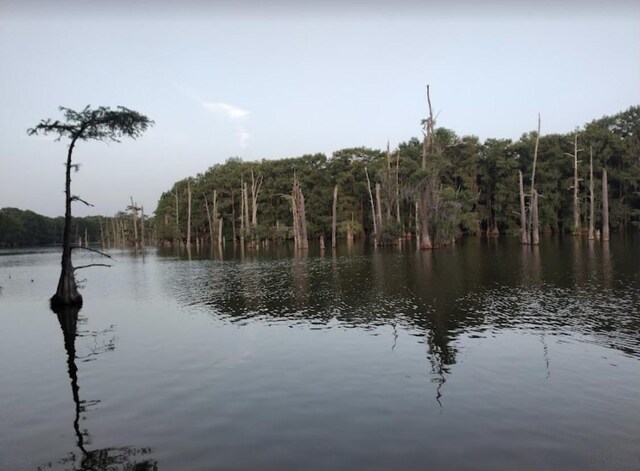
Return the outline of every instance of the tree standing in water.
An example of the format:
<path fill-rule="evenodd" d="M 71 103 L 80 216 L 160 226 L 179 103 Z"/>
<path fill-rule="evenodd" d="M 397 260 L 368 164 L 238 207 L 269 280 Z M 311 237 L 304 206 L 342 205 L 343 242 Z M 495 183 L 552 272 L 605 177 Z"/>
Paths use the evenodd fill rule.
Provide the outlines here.
<path fill-rule="evenodd" d="M 61 262 L 61 273 L 57 289 L 51 300 L 52 306 L 69 305 L 82 305 L 82 297 L 78 292 L 75 276 L 75 270 L 81 267 L 73 268 L 71 254 L 72 250 L 71 239 L 71 202 L 78 201 L 89 204 L 78 196 L 71 194 L 71 169 L 78 170 L 78 164 L 72 164 L 72 154 L 77 141 L 96 140 L 106 142 L 119 142 L 119 138 L 126 137 L 137 138 L 151 126 L 155 123 L 147 117 L 139 113 L 120 106 L 113 110 L 108 107 L 93 108 L 86 106 L 82 111 L 76 111 L 63 107 L 59 107 L 65 118 L 64 122 L 49 119 L 43 120 L 36 126 L 27 130 L 28 135 L 51 134 L 57 134 L 57 141 L 66 138 L 70 140 L 67 154 L 66 167 L 65 194 L 65 219 L 63 237 L 63 250 Z"/>

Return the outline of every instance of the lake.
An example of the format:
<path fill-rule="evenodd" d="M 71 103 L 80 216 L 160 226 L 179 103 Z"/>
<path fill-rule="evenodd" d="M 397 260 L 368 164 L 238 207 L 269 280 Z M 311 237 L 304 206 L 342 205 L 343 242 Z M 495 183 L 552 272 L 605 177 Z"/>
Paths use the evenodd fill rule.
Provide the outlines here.
<path fill-rule="evenodd" d="M 640 460 L 640 239 L 616 237 L 607 245 L 569 237 L 543 238 L 541 247 L 521 247 L 515 239 L 463 239 L 456 247 L 430 252 L 416 252 L 413 247 L 372 249 L 363 245 L 297 254 L 287 245 L 267 249 L 186 254 L 149 248 L 144 256 L 113 250 L 114 267 L 79 270 L 85 304 L 80 312 L 57 316 L 47 308 L 59 274 L 59 253 L 56 249 L 0 250 L 0 466 L 2 470 L 56 469 L 271 470 L 541 470 L 638 470 Z M 76 265 L 103 261 L 83 254 L 75 258 Z"/>

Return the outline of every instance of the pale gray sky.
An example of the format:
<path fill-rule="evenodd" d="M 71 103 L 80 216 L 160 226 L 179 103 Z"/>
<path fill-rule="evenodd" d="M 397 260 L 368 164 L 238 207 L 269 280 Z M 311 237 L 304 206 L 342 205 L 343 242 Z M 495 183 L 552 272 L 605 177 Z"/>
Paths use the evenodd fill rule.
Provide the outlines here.
<path fill-rule="evenodd" d="M 87 105 L 126 106 L 148 115 L 157 125 L 139 140 L 117 144 L 79 143 L 74 155 L 82 170 L 73 176 L 74 193 L 94 203 L 96 208 L 74 207 L 75 215 L 112 214 L 126 206 L 131 195 L 152 212 L 160 195 L 176 180 L 203 171 L 233 155 L 248 160 L 285 157 L 362 145 L 380 148 L 420 135 L 420 120 L 425 114 L 425 85 L 429 82 L 439 124 L 464 135 L 515 138 L 535 127 L 537 112 L 542 114 L 542 132 L 566 132 L 595 118 L 640 104 L 640 1 L 586 2 L 575 8 L 570 1 L 532 2 L 451 2 L 372 1 L 308 3 L 285 1 L 267 3 L 255 1 L 202 3 L 192 0 L 178 3 L 100 2 L 91 7 L 80 1 L 42 2 L 0 1 L 0 207 L 12 206 L 54 216 L 62 214 L 65 143 L 27 136 L 25 130 L 47 117 L 59 118 L 58 105 L 79 109 Z"/>

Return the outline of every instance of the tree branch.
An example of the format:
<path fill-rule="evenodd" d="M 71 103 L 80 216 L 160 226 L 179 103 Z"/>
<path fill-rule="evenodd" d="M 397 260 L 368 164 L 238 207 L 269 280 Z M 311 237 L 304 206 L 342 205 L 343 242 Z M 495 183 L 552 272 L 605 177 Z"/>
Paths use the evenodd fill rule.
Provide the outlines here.
<path fill-rule="evenodd" d="M 88 206 L 93 207 L 94 205 L 89 203 L 78 196 L 77 195 L 74 195 L 71 197 L 71 201 L 78 201 L 83 203 Z"/>
<path fill-rule="evenodd" d="M 108 258 L 114 260 L 110 255 L 104 252 L 94 249 L 87 247 L 75 245 L 71 247 L 71 250 L 78 249 L 86 250 L 92 252 L 93 252 Z"/>
<path fill-rule="evenodd" d="M 75 267 L 74 268 L 74 273 L 77 269 L 78 270 L 91 267 L 112 267 L 112 265 L 99 263 L 94 263 L 92 264 L 83 265 Z"/>

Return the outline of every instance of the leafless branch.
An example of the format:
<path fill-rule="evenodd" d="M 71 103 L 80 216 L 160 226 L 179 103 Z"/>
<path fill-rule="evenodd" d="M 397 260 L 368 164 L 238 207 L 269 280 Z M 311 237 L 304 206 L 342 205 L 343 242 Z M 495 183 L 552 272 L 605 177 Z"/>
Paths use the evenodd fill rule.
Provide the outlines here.
<path fill-rule="evenodd" d="M 75 245 L 71 247 L 71 250 L 78 249 L 86 250 L 91 252 L 98 253 L 98 254 L 113 260 L 113 257 L 112 257 L 108 254 L 99 250 L 87 247 Z"/>
<path fill-rule="evenodd" d="M 78 196 L 77 195 L 73 195 L 71 198 L 71 201 L 78 201 L 83 203 L 88 206 L 93 207 L 94 205 L 90 203 L 89 203 Z"/>
<path fill-rule="evenodd" d="M 91 264 L 83 265 L 75 267 L 74 266 L 74 271 L 86 268 L 93 267 L 112 267 L 112 265 L 99 263 L 95 263 Z"/>

